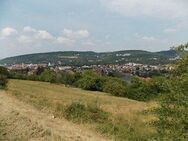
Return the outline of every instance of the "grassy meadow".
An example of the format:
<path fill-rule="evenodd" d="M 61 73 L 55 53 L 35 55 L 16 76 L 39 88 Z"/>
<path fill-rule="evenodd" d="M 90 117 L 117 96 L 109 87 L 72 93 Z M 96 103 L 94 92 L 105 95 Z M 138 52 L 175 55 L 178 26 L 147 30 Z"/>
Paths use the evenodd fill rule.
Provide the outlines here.
<path fill-rule="evenodd" d="M 147 140 L 152 138 L 154 133 L 155 133 L 155 129 L 149 124 L 155 116 L 146 113 L 148 112 L 144 112 L 150 109 L 157 104 L 154 102 L 140 102 L 123 98 L 115 97 L 108 94 L 107 93 L 87 91 L 76 88 L 66 87 L 63 85 L 58 85 L 49 83 L 32 81 L 14 80 L 10 80 L 8 85 L 7 92 L 21 100 L 34 106 L 38 109 L 47 112 L 53 113 L 55 117 L 60 118 L 65 118 L 71 121 L 84 126 L 94 131 L 102 134 L 108 137 L 113 140 L 128 140 L 132 141 L 137 140 Z M 87 118 L 83 116 L 86 112 Z M 95 117 L 91 120 L 89 119 Z"/>

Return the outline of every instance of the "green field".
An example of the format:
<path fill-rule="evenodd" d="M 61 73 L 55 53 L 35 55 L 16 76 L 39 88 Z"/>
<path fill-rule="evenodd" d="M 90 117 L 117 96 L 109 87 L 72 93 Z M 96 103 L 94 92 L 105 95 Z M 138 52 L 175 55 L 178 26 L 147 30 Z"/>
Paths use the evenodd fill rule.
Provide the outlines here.
<path fill-rule="evenodd" d="M 111 139 L 116 140 L 146 140 L 147 138 L 151 138 L 155 130 L 149 123 L 155 117 L 152 115 L 146 114 L 145 110 L 146 111 L 156 105 L 154 102 L 147 102 L 149 103 L 134 101 L 129 99 L 110 96 L 110 95 L 106 93 L 96 92 L 87 91 L 76 88 L 66 87 L 63 85 L 59 85 L 41 82 L 28 81 L 18 80 L 10 80 L 7 91 L 9 94 L 14 96 L 20 100 L 24 102 L 34 106 L 38 109 L 46 112 L 50 112 L 54 114 L 58 118 L 64 118 L 64 114 L 59 107 L 65 108 L 75 102 L 78 102 L 87 105 L 95 105 L 103 111 L 109 113 L 110 122 L 111 123 L 107 125 L 108 121 L 100 123 L 90 122 L 80 122 L 75 124 L 81 124 L 85 127 L 99 133 L 104 135 Z M 112 127 L 117 128 L 117 132 L 109 131 L 112 123 Z"/>

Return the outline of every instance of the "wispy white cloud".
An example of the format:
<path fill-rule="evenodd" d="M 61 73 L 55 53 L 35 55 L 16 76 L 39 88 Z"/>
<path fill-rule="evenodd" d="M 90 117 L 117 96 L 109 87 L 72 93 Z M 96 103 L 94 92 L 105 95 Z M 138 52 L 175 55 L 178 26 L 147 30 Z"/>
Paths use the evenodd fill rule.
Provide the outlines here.
<path fill-rule="evenodd" d="M 141 18 L 145 18 L 148 20 L 153 21 L 154 19 L 159 21 L 160 22 L 168 22 L 169 26 L 162 30 L 161 29 L 161 33 L 175 33 L 179 31 L 183 31 L 188 29 L 188 1 L 186 0 L 100 0 L 103 6 L 110 12 L 114 13 L 118 13 L 123 16 L 128 17 L 139 19 Z M 172 22 L 173 26 L 169 24 Z"/>
<path fill-rule="evenodd" d="M 137 33 L 135 34 L 136 40 L 147 43 L 156 43 L 163 42 L 163 40 L 157 37 L 153 36 L 149 35 L 151 36 L 146 35 L 142 35 L 142 34 Z"/>
<path fill-rule="evenodd" d="M 178 29 L 176 28 L 166 28 L 165 30 L 164 28 L 164 33 L 174 33 L 178 31 Z"/>
<path fill-rule="evenodd" d="M 4 38 L 12 36 L 17 34 L 18 33 L 16 29 L 9 27 L 5 27 L 7 28 L 3 28 L 1 31 L 1 37 Z"/>
<path fill-rule="evenodd" d="M 44 30 L 40 30 L 34 35 L 35 39 L 40 40 L 53 40 L 54 39 L 53 35 L 52 35 L 48 32 Z"/>
<path fill-rule="evenodd" d="M 134 49 L 138 49 L 145 50 L 153 51 L 154 48 L 158 50 L 157 51 L 169 49 L 172 44 L 173 43 L 169 42 L 169 40 L 165 38 L 163 38 L 160 36 L 149 34 L 135 33 L 133 36 L 134 43 L 132 43 L 132 39 L 129 41 L 128 42 L 134 46 Z M 130 47 L 129 49 L 131 49 Z M 166 48 L 167 47 L 169 48 Z"/>
<path fill-rule="evenodd" d="M 144 36 L 141 38 L 143 41 L 152 42 L 158 41 L 159 40 L 155 37 L 151 36 Z"/>
<path fill-rule="evenodd" d="M 90 35 L 89 31 L 84 29 L 79 30 L 75 31 L 74 31 L 70 29 L 64 29 L 63 32 L 64 35 L 69 38 L 74 39 L 80 39 L 89 37 Z"/>
<path fill-rule="evenodd" d="M 131 17 L 134 16 L 144 16 L 157 18 L 164 19 L 187 19 L 188 15 L 188 11 L 187 7 L 188 5 L 188 1 L 186 0 L 101 0 L 102 4 L 109 9 L 114 12 L 120 13 L 120 14 Z"/>
<path fill-rule="evenodd" d="M 82 43 L 84 46 L 95 47 L 96 45 L 96 43 L 92 42 L 94 41 L 89 40 L 87 41 L 82 42 Z"/>
<path fill-rule="evenodd" d="M 7 36 L 5 37 L 9 38 L 10 42 L 12 41 L 19 43 L 17 44 L 28 45 L 26 44 L 31 45 L 31 42 L 33 45 L 40 46 L 41 46 L 47 43 L 53 45 L 57 45 L 72 46 L 76 44 L 77 42 L 82 41 L 82 42 L 85 46 L 86 44 L 91 46 L 92 41 L 91 40 L 89 45 L 88 41 L 90 34 L 90 32 L 89 31 L 85 29 L 75 30 L 75 31 L 71 29 L 64 29 L 60 36 L 55 36 L 53 35 L 49 32 L 45 30 L 38 30 L 29 26 L 25 26 L 22 30 L 22 31 L 19 32 L 15 29 L 8 27 L 10 28 L 5 28 L 1 31 L 2 36 Z M 10 36 L 12 35 L 16 35 L 14 39 Z"/>
<path fill-rule="evenodd" d="M 75 42 L 76 41 L 65 37 L 58 37 L 57 39 L 57 43 L 69 46 L 73 45 Z"/>
<path fill-rule="evenodd" d="M 23 44 L 27 43 L 25 44 L 30 43 L 34 42 L 34 39 L 32 37 L 24 35 L 22 35 L 17 38 L 19 43 L 25 43 Z"/>
<path fill-rule="evenodd" d="M 55 38 L 52 34 L 47 31 L 43 30 L 38 30 L 33 28 L 29 26 L 27 26 L 23 28 L 23 32 L 20 32 L 19 36 L 17 38 L 18 42 L 24 44 L 36 43 L 40 42 L 40 43 L 44 41 L 46 42 L 49 41 L 47 42 L 52 42 L 56 39 Z"/>
<path fill-rule="evenodd" d="M 32 33 L 37 32 L 37 30 L 29 26 L 25 26 L 23 29 L 23 32 L 26 33 Z"/>
<path fill-rule="evenodd" d="M 75 31 L 71 29 L 67 29 L 65 28 L 62 33 L 63 33 L 63 35 L 58 37 L 57 38 L 57 43 L 62 44 L 68 46 L 72 46 L 77 42 L 81 40 L 84 40 L 84 42 L 87 42 L 86 38 L 87 39 L 88 39 L 90 35 L 89 31 L 85 29 L 83 30 L 84 29 L 77 30 Z"/>

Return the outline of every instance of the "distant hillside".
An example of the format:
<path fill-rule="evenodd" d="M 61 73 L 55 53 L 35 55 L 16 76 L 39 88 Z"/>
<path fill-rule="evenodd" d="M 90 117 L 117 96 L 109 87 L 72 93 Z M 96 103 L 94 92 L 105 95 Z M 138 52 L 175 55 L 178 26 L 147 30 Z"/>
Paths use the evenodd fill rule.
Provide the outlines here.
<path fill-rule="evenodd" d="M 91 52 L 81 52 L 75 51 L 59 52 L 41 53 L 35 54 L 31 54 L 13 57 L 11 57 L 0 60 L 0 64 L 19 64 L 23 63 L 27 64 L 34 63 L 32 64 L 47 63 L 63 65 L 73 65 L 80 66 L 84 65 L 105 64 L 122 64 L 132 62 L 136 63 L 151 64 L 164 64 L 173 63 L 172 59 L 169 58 L 174 58 L 178 56 L 176 52 L 172 50 L 167 51 L 155 52 L 151 52 L 139 50 L 126 50 L 126 51 L 106 52 L 101 53 Z"/>

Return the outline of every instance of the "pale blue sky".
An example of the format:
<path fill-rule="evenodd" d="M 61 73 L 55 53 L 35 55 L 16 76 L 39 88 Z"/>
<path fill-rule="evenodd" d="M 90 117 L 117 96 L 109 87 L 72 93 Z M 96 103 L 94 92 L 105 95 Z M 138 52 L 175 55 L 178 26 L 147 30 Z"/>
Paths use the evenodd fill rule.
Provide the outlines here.
<path fill-rule="evenodd" d="M 139 49 L 151 51 L 168 50 L 171 46 L 183 43 L 188 42 L 188 4 L 187 0 L 154 0 L 156 1 L 148 0 L 0 0 L 0 58 L 24 54 L 41 52 L 60 51 L 74 50 L 75 51 L 86 51 L 90 50 L 95 51 L 109 51 L 133 49 Z"/>

